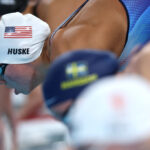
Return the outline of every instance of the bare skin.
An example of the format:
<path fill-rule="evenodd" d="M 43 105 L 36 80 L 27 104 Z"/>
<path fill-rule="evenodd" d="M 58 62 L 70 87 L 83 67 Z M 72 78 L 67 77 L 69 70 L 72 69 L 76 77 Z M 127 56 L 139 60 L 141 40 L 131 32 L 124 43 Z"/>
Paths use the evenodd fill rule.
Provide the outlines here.
<path fill-rule="evenodd" d="M 67 0 L 41 0 L 37 8 L 37 13 L 38 17 L 45 21 L 50 25 L 52 32 L 57 28 L 60 24 L 61 23 L 76 9 L 86 0 L 71 0 L 73 1 Z"/>
<path fill-rule="evenodd" d="M 109 50 L 115 53 L 119 56 L 122 51 L 125 44 L 127 29 L 127 16 L 124 8 L 121 3 L 117 0 L 112 0 L 111 2 L 108 0 L 90 0 L 84 7 L 71 21 L 68 25 L 58 31 L 54 37 L 52 41 L 52 45 L 49 46 L 52 52 L 52 61 L 58 56 L 65 52 L 75 49 L 91 48 L 101 50 L 101 49 L 105 50 Z M 46 0 L 42 0 L 37 8 L 37 12 L 38 16 L 48 23 L 50 26 L 53 33 L 57 26 L 61 23 L 75 10 L 86 0 L 72 0 L 74 1 L 66 0 L 53 0 L 49 2 Z"/>
<path fill-rule="evenodd" d="M 53 60 L 58 56 L 65 52 L 72 50 L 77 49 L 91 48 L 100 50 L 102 49 L 111 51 L 115 53 L 119 56 L 124 46 L 126 37 L 127 27 L 127 20 L 126 13 L 123 7 L 119 1 L 118 0 L 114 0 L 110 2 L 109 0 L 96 0 L 92 1 L 89 1 L 84 7 L 73 19 L 69 24 L 57 32 L 52 41 L 51 49 L 52 51 L 52 58 Z"/>
<path fill-rule="evenodd" d="M 4 114 L 7 117 L 9 124 L 11 128 L 12 136 L 13 134 L 12 140 L 13 146 L 12 144 L 12 149 L 15 150 L 17 148 L 16 135 L 16 128 L 15 128 L 16 126 L 15 119 L 13 111 L 13 109 L 10 99 L 10 95 L 8 93 L 10 92 L 8 88 L 5 87 L 5 85 L 1 85 L 0 88 L 0 112 L 1 118 Z M 1 135 L 1 139 L 2 138 L 1 140 L 4 140 L 3 137 L 5 135 Z M 5 134 L 3 133 L 3 129 L 0 130 L 1 134 Z M 2 142 L 0 145 L 1 146 L 3 146 L 2 144 L 5 144 L 3 143 L 5 141 L 0 141 Z M 4 123 L 0 121 L 0 126 Z M 3 150 L 3 148 L 1 147 L 1 150 Z"/>
<path fill-rule="evenodd" d="M 137 74 L 143 77 L 149 81 L 150 81 L 150 74 L 149 70 L 150 60 L 150 43 L 149 43 L 143 47 L 140 51 L 140 52 L 134 55 L 126 68 L 124 72 L 126 73 Z"/>
<path fill-rule="evenodd" d="M 35 115 L 38 114 L 39 110 L 42 108 L 44 103 L 42 93 L 41 86 L 39 86 L 31 92 L 28 96 L 28 98 L 27 98 L 25 103 L 23 107 L 20 109 L 19 110 L 17 113 L 17 118 L 18 120 L 22 120 L 30 118 L 30 117 Z"/>
<path fill-rule="evenodd" d="M 11 67 L 7 67 L 5 75 L 6 75 L 5 79 L 7 84 L 11 83 L 11 87 L 16 89 L 16 91 L 27 94 L 44 80 L 48 68 L 50 63 L 57 57 L 66 52 L 77 49 L 81 49 L 90 48 L 100 50 L 108 50 L 114 52 L 118 57 L 123 49 L 126 41 L 127 31 L 127 16 L 124 8 L 121 3 L 117 0 L 89 0 L 88 2 L 76 16 L 63 28 L 58 31 L 55 35 L 50 46 L 46 44 L 42 54 L 40 58 L 29 64 L 23 64 L 30 68 L 32 67 L 33 72 L 29 71 L 29 78 L 25 85 L 19 81 L 24 81 L 23 69 L 20 74 L 20 79 L 14 75 L 15 80 L 13 83 L 13 79 L 9 80 L 11 76 L 11 73 L 15 71 Z M 50 2 L 47 0 L 41 0 L 37 8 L 37 15 L 42 19 L 48 23 L 52 29 L 52 33 L 55 28 L 75 10 L 85 1 L 83 0 L 72 0 L 74 1 L 67 0 L 63 0 L 63 4 L 61 0 L 53 0 Z M 22 65 L 16 65 L 20 68 L 22 68 Z M 22 89 L 19 88 L 22 87 Z"/>
<path fill-rule="evenodd" d="M 0 115 L 6 115 L 7 118 L 9 122 L 10 128 L 11 126 L 12 138 L 12 148 L 13 150 L 17 150 L 16 133 L 16 116 L 14 114 L 13 108 L 11 102 L 10 93 L 10 89 L 6 87 L 7 86 L 9 87 L 11 86 L 6 84 L 6 86 L 5 85 L 0 85 Z M 27 110 L 26 109 L 27 107 L 26 107 L 22 110 L 20 110 L 19 120 L 20 119 L 21 119 L 28 115 L 27 112 L 30 114 L 34 107 L 37 107 L 38 103 L 38 102 L 44 100 L 40 97 L 42 97 L 42 93 L 37 90 L 37 91 L 34 92 L 28 97 L 32 99 L 30 100 L 33 100 L 32 106 L 30 102 L 30 109 L 29 106 Z M 4 137 L 3 139 L 4 133 L 2 127 L 3 123 L 0 119 L 0 132 L 1 136 L 0 143 L 1 141 L 0 148 L 2 150 L 4 150 L 3 143 L 4 145 Z M 8 65 L 6 72 L 11 72 L 9 73 L 13 76 L 15 72 L 16 71 L 20 68 L 20 67 L 15 71 L 16 65 Z M 31 74 L 34 74 L 34 71 L 31 69 L 29 68 L 33 68 L 32 66 L 39 65 L 37 65 L 38 61 L 36 62 L 33 62 L 31 66 L 30 64 L 31 67 L 27 67 L 30 71 L 30 75 L 29 72 L 28 71 L 28 76 L 29 74 L 31 79 L 32 79 L 32 75 Z M 33 2 L 31 6 L 30 4 L 25 11 L 27 13 L 32 12 L 32 9 L 30 9 L 34 6 Z M 16 90 L 15 93 L 18 94 L 19 94 L 19 90 Z M 0 83 L 6 83 L 8 82 L 2 81 L 0 81 Z M 27 89 L 29 89 L 33 88 L 31 87 L 33 86 L 29 84 L 30 88 Z M 16 74 L 15 77 L 17 80 Z M 27 65 L 23 66 L 26 67 L 26 66 Z M 23 70 L 19 71 L 22 72 L 22 71 Z M 8 68 L 10 67 L 11 69 Z M 23 110 L 25 109 L 26 111 Z M 41 66 L 40 68 L 42 68 Z M 42 71 L 41 69 L 40 71 Z M 28 77 L 27 75 L 26 77 Z M 19 87 L 21 87 L 20 85 Z M 38 100 L 37 98 L 38 96 Z M 36 103 L 35 101 L 36 99 Z"/>
<path fill-rule="evenodd" d="M 57 32 L 52 41 L 52 45 L 50 45 L 50 50 L 52 50 L 52 54 L 51 56 L 53 61 L 57 56 L 70 50 L 86 48 L 91 48 L 101 50 L 101 49 L 105 50 L 109 50 L 115 53 L 119 56 L 124 46 L 126 38 L 127 26 L 127 20 L 126 13 L 121 3 L 117 0 L 110 1 L 106 0 L 95 0 L 93 1 L 89 1 L 85 6 L 73 20 L 65 27 Z M 79 0 L 75 1 L 65 0 L 63 2 L 59 0 L 55 0 L 49 1 L 42 0 L 39 5 L 37 9 L 37 13 L 40 18 L 49 23 L 50 26 L 53 32 L 56 27 L 63 21 L 76 9 L 84 2 L 84 0 L 80 1 Z M 44 57 L 40 56 L 42 57 L 32 63 L 33 67 L 38 67 L 38 70 L 40 70 L 40 64 L 44 63 L 43 66 L 49 65 L 50 61 L 47 59 L 48 61 L 43 63 Z M 67 109 L 63 107 L 61 108 L 56 106 L 53 110 L 57 112 L 60 111 L 60 113 Z M 41 76 L 37 81 L 43 82 L 39 79 L 44 79 L 45 76 Z M 65 104 L 64 103 L 65 107 L 69 107 L 69 106 Z M 31 7 L 27 10 L 32 10 Z M 48 45 L 45 45 L 46 50 Z M 42 70 L 43 74 L 44 74 L 44 69 Z M 110 24 L 114 24 L 111 27 Z M 43 56 L 45 53 L 43 50 Z M 40 83 L 36 83 L 37 86 Z M 33 88 L 29 88 L 29 91 Z M 48 51 L 47 49 L 47 53 L 49 53 Z"/>
<path fill-rule="evenodd" d="M 51 56 L 51 61 L 55 60 L 55 58 L 68 51 L 76 49 L 83 49 L 90 48 L 100 50 L 108 50 L 114 52 L 118 56 L 120 55 L 124 47 L 126 39 L 127 25 L 127 18 L 125 10 L 121 3 L 117 0 L 112 0 L 111 2 L 108 0 L 90 0 L 79 13 L 72 19 L 70 23 L 60 30 L 55 34 L 50 46 Z M 86 0 L 72 0 L 74 1 L 67 0 L 63 0 L 63 2 L 60 0 L 52 0 L 49 4 L 46 0 L 42 0 L 38 7 L 37 12 L 40 18 L 45 16 L 44 20 L 49 23 L 53 33 L 53 30 L 63 21 L 76 9 Z M 61 114 L 61 112 L 65 111 L 67 106 L 62 104 L 63 105 L 57 107 L 51 108 L 55 111 Z M 39 12 L 43 9 L 46 11 L 41 11 L 42 13 Z"/>

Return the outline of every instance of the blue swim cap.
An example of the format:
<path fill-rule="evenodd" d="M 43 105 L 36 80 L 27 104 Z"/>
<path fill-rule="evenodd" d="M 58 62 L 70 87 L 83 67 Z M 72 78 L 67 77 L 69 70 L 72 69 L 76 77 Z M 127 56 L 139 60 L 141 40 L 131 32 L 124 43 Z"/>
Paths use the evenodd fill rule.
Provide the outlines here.
<path fill-rule="evenodd" d="M 118 61 L 116 57 L 113 53 L 107 51 L 89 50 L 91 49 L 87 50 L 77 50 L 66 53 L 57 58 L 51 65 L 48 72 L 47 76 L 43 85 L 43 91 L 45 102 L 46 104 L 49 108 L 65 101 L 69 99 L 73 99 L 74 100 L 85 87 L 98 79 L 106 76 L 109 75 L 115 74 L 118 70 Z"/>

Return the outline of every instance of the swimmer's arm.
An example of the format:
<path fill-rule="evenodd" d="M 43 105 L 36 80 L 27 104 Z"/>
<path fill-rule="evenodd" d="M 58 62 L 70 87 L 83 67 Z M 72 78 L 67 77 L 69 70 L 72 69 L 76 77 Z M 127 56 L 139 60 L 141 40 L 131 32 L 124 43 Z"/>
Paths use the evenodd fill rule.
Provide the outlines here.
<path fill-rule="evenodd" d="M 36 11 L 39 18 L 40 18 L 46 22 L 50 25 L 52 33 L 67 17 L 81 5 L 85 0 L 41 0 L 39 3 Z"/>
<path fill-rule="evenodd" d="M 121 53 L 124 47 L 126 39 L 126 32 L 120 27 L 119 22 L 117 25 L 117 22 L 115 26 L 111 26 L 107 24 L 104 24 L 99 27 L 95 28 L 94 26 L 87 25 L 70 28 L 65 34 L 68 34 L 68 40 L 64 40 L 64 45 L 66 46 L 64 49 L 65 52 L 65 48 L 69 50 L 74 49 L 82 49 L 87 48 L 96 49 L 109 50 L 115 53 L 119 56 Z M 63 50 L 60 47 L 61 51 Z M 78 28 L 77 30 L 74 28 Z M 75 29 L 75 33 L 74 31 Z M 63 46 L 62 47 L 63 49 Z"/>
<path fill-rule="evenodd" d="M 99 0 L 94 0 L 96 1 L 89 1 L 85 6 L 79 13 L 66 27 L 61 30 L 58 31 L 55 36 L 53 40 L 53 45 L 54 49 L 56 48 L 55 57 L 67 51 L 74 49 L 91 48 L 109 50 L 119 55 L 124 47 L 126 41 L 127 31 L 128 26 L 126 13 L 124 8 L 120 2 L 115 0 L 111 1 L 109 0 L 102 1 L 104 0 L 97 1 Z"/>

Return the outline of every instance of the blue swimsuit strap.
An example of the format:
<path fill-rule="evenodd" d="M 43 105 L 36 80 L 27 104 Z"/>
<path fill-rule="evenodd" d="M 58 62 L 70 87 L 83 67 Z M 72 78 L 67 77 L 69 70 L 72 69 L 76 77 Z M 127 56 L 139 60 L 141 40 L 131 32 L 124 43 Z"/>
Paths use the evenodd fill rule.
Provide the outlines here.
<path fill-rule="evenodd" d="M 51 35 L 49 41 L 51 45 L 51 42 L 54 36 L 58 30 L 66 26 L 78 13 L 84 6 L 89 0 L 87 0 L 77 9 L 66 19 L 65 20 L 65 21 L 60 24 L 54 31 Z"/>

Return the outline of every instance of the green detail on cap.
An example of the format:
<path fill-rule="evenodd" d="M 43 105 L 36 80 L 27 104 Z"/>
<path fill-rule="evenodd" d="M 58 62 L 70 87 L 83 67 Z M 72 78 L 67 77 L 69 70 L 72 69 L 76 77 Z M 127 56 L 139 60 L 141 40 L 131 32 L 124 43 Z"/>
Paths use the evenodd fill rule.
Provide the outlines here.
<path fill-rule="evenodd" d="M 86 84 L 90 83 L 98 79 L 98 75 L 96 74 L 92 74 L 94 75 L 84 76 L 86 77 L 81 77 L 77 79 L 66 81 L 65 81 L 61 83 L 61 89 L 64 90 L 76 87 L 85 85 Z"/>

